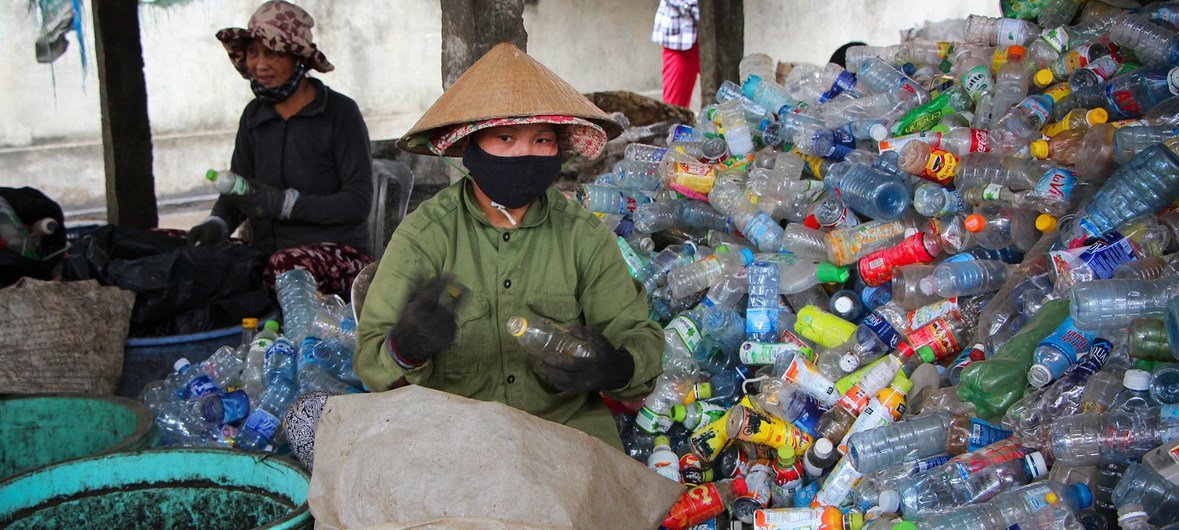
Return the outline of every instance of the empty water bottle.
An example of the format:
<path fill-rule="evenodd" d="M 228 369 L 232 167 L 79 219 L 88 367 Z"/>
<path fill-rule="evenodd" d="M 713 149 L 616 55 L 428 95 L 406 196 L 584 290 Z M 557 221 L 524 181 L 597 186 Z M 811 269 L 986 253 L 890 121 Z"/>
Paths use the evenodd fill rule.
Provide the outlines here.
<path fill-rule="evenodd" d="M 907 518 L 918 519 L 927 517 L 932 514 L 965 505 L 988 501 L 1001 493 L 1023 486 L 1047 474 L 1048 466 L 1042 454 L 1038 452 L 1013 451 L 1009 452 L 990 452 L 983 450 L 976 458 L 954 460 L 913 480 L 901 484 L 898 490 L 900 512 Z M 881 506 L 886 510 L 891 507 Z"/>
<path fill-rule="evenodd" d="M 1179 295 L 1179 276 L 1169 276 L 1157 280 L 1115 279 L 1078 282 L 1071 288 L 1071 314 L 1078 328 L 1089 330 L 1100 330 L 1126 328 L 1137 318 L 1162 316 L 1170 299 Z"/>
<path fill-rule="evenodd" d="M 994 260 L 965 260 L 961 261 L 945 261 L 934 268 L 933 274 L 921 280 L 920 289 L 926 296 L 935 293 L 942 297 L 963 296 L 996 291 L 1002 287 L 1010 274 L 1011 266 L 1003 262 Z"/>
<path fill-rule="evenodd" d="M 210 394 L 194 399 L 164 403 L 155 414 L 155 421 L 165 442 L 170 445 L 200 446 L 224 444 L 221 427 L 227 424 L 237 422 L 244 418 L 250 409 L 249 399 L 242 390 L 223 394 Z"/>
<path fill-rule="evenodd" d="M 1154 468 L 1138 463 L 1131 463 L 1113 491 L 1112 502 L 1120 507 L 1129 504 L 1140 504 L 1148 514 L 1150 523 L 1161 526 L 1171 524 L 1179 520 L 1179 485 L 1161 476 Z"/>
<path fill-rule="evenodd" d="M 1037 482 L 1003 493 L 986 503 L 961 507 L 923 520 L 920 524 L 920 529 L 955 530 L 987 530 L 999 528 L 1008 528 L 1013 525 L 1035 523 L 1034 519 L 1038 516 L 1050 517 L 1043 525 L 1036 524 L 1036 528 L 1062 528 L 1061 513 L 1068 515 L 1072 512 L 1086 508 L 1092 503 L 1092 494 L 1084 484 L 1066 485 L 1049 480 Z"/>
<path fill-rule="evenodd" d="M 1033 354 L 1033 365 L 1028 373 L 1029 383 L 1038 388 L 1042 387 L 1059 378 L 1074 365 L 1084 360 L 1090 349 L 1092 342 L 1096 337 L 1096 332 L 1077 329 L 1071 317 L 1064 320 L 1053 332 L 1040 342 Z"/>
<path fill-rule="evenodd" d="M 280 377 L 272 382 L 262 395 L 257 405 L 250 413 L 236 439 L 236 446 L 243 449 L 257 451 L 265 449 L 273 439 L 281 424 L 281 418 L 296 396 L 297 386 L 289 380 Z"/>
<path fill-rule="evenodd" d="M 829 191 L 838 192 L 843 201 L 851 208 L 857 212 L 877 220 L 893 220 L 899 218 L 908 206 L 912 194 L 908 184 L 897 177 L 880 169 L 849 162 L 833 165 L 823 182 Z"/>
<path fill-rule="evenodd" d="M 1056 419 L 1050 430 L 1050 449 L 1056 460 L 1056 464 L 1074 467 L 1134 461 L 1167 440 L 1179 427 L 1179 408 L 1173 406 L 1147 408 L 1133 412 L 1111 412 L 1082 414 Z"/>
<path fill-rule="evenodd" d="M 251 189 L 246 179 L 229 170 L 222 170 L 208 169 L 204 177 L 212 184 L 219 194 L 226 195 L 245 195 L 250 193 Z"/>
<path fill-rule="evenodd" d="M 304 338 L 311 334 L 311 328 L 319 309 L 316 280 L 307 269 L 296 268 L 280 274 L 275 281 L 276 294 L 283 313 L 284 329 L 284 335 L 294 344 L 301 344 Z"/>
<path fill-rule="evenodd" d="M 1036 24 L 1023 20 L 1007 18 L 999 18 L 976 15 L 971 15 L 967 17 L 964 41 L 980 46 L 999 46 L 1026 45 L 1034 38 L 1040 34 L 1040 29 Z"/>
<path fill-rule="evenodd" d="M 1088 237 L 1099 237 L 1134 217 L 1158 211 L 1179 197 L 1179 158 L 1175 155 L 1179 147 L 1179 137 L 1160 144 L 1154 145 L 1142 151 L 1114 173 L 1077 214 L 1074 225 L 1061 231 L 1062 242 L 1074 246 Z"/>
<path fill-rule="evenodd" d="M 295 358 L 296 350 L 292 343 L 284 337 L 280 337 L 266 348 L 263 363 L 263 382 L 268 388 L 275 379 L 283 378 L 293 382 L 296 378 L 296 362 Z"/>

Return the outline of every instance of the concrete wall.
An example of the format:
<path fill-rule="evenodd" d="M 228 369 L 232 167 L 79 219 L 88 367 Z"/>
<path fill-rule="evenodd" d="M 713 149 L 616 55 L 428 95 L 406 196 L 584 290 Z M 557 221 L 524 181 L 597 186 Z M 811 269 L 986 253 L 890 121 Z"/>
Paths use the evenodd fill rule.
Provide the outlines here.
<path fill-rule="evenodd" d="M 213 34 L 222 27 L 244 25 L 259 0 L 191 0 L 166 6 L 141 4 L 140 13 L 158 195 L 162 197 L 208 192 L 199 179 L 205 168 L 227 166 L 239 113 L 251 97 L 248 85 L 234 70 Z M 104 185 L 96 68 L 91 54 L 85 78 L 73 34 L 69 51 L 52 66 L 35 63 L 32 46 L 40 22 L 26 8 L 26 0 L 0 0 L 0 93 L 5 95 L 4 111 L 0 111 L 0 186 L 35 185 L 70 209 L 103 205 Z M 439 3 L 434 0 L 304 0 L 300 2 L 316 19 L 315 39 L 337 70 L 320 76 L 329 86 L 355 99 L 363 110 L 373 139 L 393 139 L 405 131 L 441 92 Z M 627 90 L 657 97 L 660 91 L 660 48 L 648 40 L 657 0 L 533 0 L 526 3 L 525 20 L 531 54 L 582 91 Z M 969 12 L 996 14 L 998 4 L 992 0 L 950 2 L 890 0 L 832 0 L 819 5 L 794 1 L 746 0 L 746 52 L 763 51 L 781 60 L 823 62 L 839 44 L 856 38 L 874 44 L 896 43 L 898 31 L 924 21 L 966 16 Z M 84 21 L 88 50 L 94 50 L 88 15 Z"/>

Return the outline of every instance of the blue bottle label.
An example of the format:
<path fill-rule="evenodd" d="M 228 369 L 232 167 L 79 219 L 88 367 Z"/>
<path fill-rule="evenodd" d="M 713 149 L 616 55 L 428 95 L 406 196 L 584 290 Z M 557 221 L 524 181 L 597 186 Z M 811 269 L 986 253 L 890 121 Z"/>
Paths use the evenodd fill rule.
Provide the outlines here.
<path fill-rule="evenodd" d="M 891 350 L 896 348 L 900 341 L 900 336 L 887 320 L 877 312 L 873 311 L 868 314 L 861 323 L 875 333 L 886 346 Z"/>
<path fill-rule="evenodd" d="M 690 126 L 682 124 L 678 124 L 672 129 L 669 140 L 671 142 L 679 142 L 690 141 L 694 135 L 694 129 Z"/>
<path fill-rule="evenodd" d="M 247 416 L 250 411 L 250 403 L 249 398 L 245 391 L 238 390 L 222 395 L 220 399 L 223 417 L 222 424 L 226 424 L 238 422 Z"/>
<path fill-rule="evenodd" d="M 823 411 L 818 401 L 810 395 L 802 395 L 803 404 L 802 409 L 798 417 L 792 423 L 809 434 L 817 438 L 819 435 L 817 431 L 820 417 Z"/>
<path fill-rule="evenodd" d="M 865 287 L 861 293 L 861 300 L 867 308 L 873 308 L 881 306 L 886 304 L 892 300 L 892 293 L 890 283 L 886 283 L 879 286 L 871 287 Z"/>
<path fill-rule="evenodd" d="M 193 398 L 216 393 L 220 390 L 210 376 L 206 375 L 202 375 L 191 380 L 187 385 L 187 390 L 188 398 Z"/>
<path fill-rule="evenodd" d="M 1043 99 L 1051 99 L 1050 96 L 1039 94 L 1041 95 L 1030 96 L 1026 98 L 1017 105 L 1017 107 L 1037 117 L 1041 124 L 1046 122 L 1050 112 L 1050 107 Z"/>
<path fill-rule="evenodd" d="M 1036 184 L 1033 189 L 1035 195 L 1041 197 L 1047 198 L 1057 202 L 1067 202 L 1070 198 L 1077 179 L 1074 172 L 1058 167 L 1054 167 L 1045 172 L 1044 174 Z"/>
<path fill-rule="evenodd" d="M 910 475 L 914 475 L 922 473 L 941 466 L 947 463 L 952 458 L 947 455 L 941 455 L 915 461 L 910 470 Z"/>
<path fill-rule="evenodd" d="M 844 160 L 856 147 L 856 141 L 854 137 L 847 128 L 838 128 L 833 130 L 834 136 L 834 142 L 831 149 L 825 157 L 838 161 Z"/>
<path fill-rule="evenodd" d="M 269 359 L 272 355 L 279 354 L 285 355 L 293 358 L 295 351 L 290 342 L 284 339 L 278 339 L 266 349 L 264 357 L 265 359 Z"/>
<path fill-rule="evenodd" d="M 1085 378 L 1101 370 L 1112 350 L 1112 344 L 1107 340 L 1097 336 L 1093 341 L 1086 359 L 1082 362 L 1074 367 L 1074 370 L 1085 373 Z"/>
<path fill-rule="evenodd" d="M 222 399 L 218 397 L 216 398 L 208 399 L 200 402 L 200 409 L 201 417 L 207 422 L 211 424 L 221 425 L 228 422 L 224 422 L 225 412 Z"/>
<path fill-rule="evenodd" d="M 823 104 L 828 102 L 846 90 L 850 90 L 854 88 L 857 82 L 856 75 L 849 72 L 845 71 L 837 76 L 831 87 L 818 97 L 818 103 Z"/>
<path fill-rule="evenodd" d="M 1138 257 L 1130 240 L 1115 230 L 1105 234 L 1095 243 L 1080 253 L 1079 259 L 1087 264 L 1098 279 L 1110 279 L 1118 265 L 1138 259 Z"/>
<path fill-rule="evenodd" d="M 772 308 L 748 308 L 746 314 L 746 332 L 747 336 L 750 340 L 761 341 L 771 341 L 777 337 L 778 310 L 777 306 Z"/>
<path fill-rule="evenodd" d="M 1063 353 L 1068 359 L 1070 364 L 1076 364 L 1079 358 L 1089 351 L 1093 340 L 1096 335 L 1096 331 L 1088 331 L 1077 329 L 1072 317 L 1068 315 L 1054 331 L 1040 342 L 1038 346 L 1049 346 Z"/>
<path fill-rule="evenodd" d="M 1008 438 L 1012 435 L 1012 431 L 1006 430 L 978 418 L 971 418 L 971 433 L 968 443 L 968 451 L 974 451 L 985 447 Z"/>
<path fill-rule="evenodd" d="M 281 424 L 280 420 L 272 414 L 262 409 L 256 409 L 250 415 L 246 421 L 244 428 L 256 431 L 265 440 L 272 440 Z"/>

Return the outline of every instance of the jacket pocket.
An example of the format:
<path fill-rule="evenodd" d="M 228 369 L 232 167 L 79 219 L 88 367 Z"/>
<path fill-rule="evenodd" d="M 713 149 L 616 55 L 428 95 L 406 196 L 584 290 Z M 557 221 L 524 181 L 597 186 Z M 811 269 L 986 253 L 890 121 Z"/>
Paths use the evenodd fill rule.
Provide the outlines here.
<path fill-rule="evenodd" d="M 581 318 L 581 309 L 576 299 L 571 294 L 557 293 L 543 293 L 534 295 L 527 300 L 528 307 L 539 316 L 569 327 L 582 324 Z"/>
<path fill-rule="evenodd" d="M 483 363 L 482 359 L 486 354 L 488 345 L 495 343 L 494 324 L 490 318 L 490 305 L 488 299 L 480 293 L 471 292 L 456 313 L 456 323 L 457 327 L 455 341 L 451 347 L 439 354 L 436 360 L 438 361 L 437 369 L 447 374 L 475 374 Z"/>

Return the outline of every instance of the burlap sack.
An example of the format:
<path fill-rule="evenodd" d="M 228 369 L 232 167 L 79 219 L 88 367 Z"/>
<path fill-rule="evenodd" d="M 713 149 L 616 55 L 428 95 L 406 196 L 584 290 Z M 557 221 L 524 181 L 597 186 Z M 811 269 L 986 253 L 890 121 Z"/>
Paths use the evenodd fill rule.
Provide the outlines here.
<path fill-rule="evenodd" d="M 0 388 L 12 393 L 44 393 L 59 392 L 113 394 L 119 382 L 130 318 L 135 299 L 135 294 L 115 287 L 103 287 L 93 280 L 74 282 L 48 282 L 24 278 L 12 286 L 0 290 L 0 354 Z"/>
<path fill-rule="evenodd" d="M 315 463 L 308 500 L 318 528 L 337 529 L 464 528 L 571 528 L 656 529 L 683 490 L 681 485 L 662 477 L 612 447 L 577 430 L 550 422 L 498 403 L 481 402 L 413 385 L 384 393 L 337 396 L 328 400 L 317 430 Z"/>

